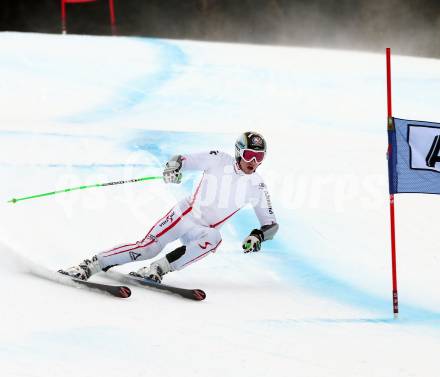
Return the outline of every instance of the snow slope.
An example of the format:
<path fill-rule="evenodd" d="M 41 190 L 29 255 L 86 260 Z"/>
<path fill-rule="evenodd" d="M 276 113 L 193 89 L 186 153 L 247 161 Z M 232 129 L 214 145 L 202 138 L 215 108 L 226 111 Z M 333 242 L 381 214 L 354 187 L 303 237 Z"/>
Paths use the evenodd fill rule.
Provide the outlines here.
<path fill-rule="evenodd" d="M 440 209 L 437 196 L 403 195 L 396 197 L 399 285 L 401 315 L 398 321 L 392 319 L 386 164 L 386 140 L 385 56 L 358 52 L 220 44 L 138 38 L 118 38 L 9 33 L 0 33 L 0 181 L 0 271 L 5 283 L 1 311 L 0 363 L 3 376 L 118 376 L 125 374 L 136 376 L 225 376 L 437 376 L 437 348 L 440 344 L 439 255 L 435 241 L 437 230 L 435 219 Z M 80 191 L 12 204 L 6 203 L 8 199 L 74 186 L 160 174 L 162 165 L 171 154 L 217 149 L 232 153 L 236 136 L 248 128 L 262 132 L 268 139 L 270 153 L 260 169 L 269 187 L 281 227 L 275 240 L 264 244 L 263 252 L 246 256 L 240 252 L 240 241 L 258 223 L 249 209 L 241 210 L 222 230 L 224 242 L 218 252 L 178 273 L 167 275 L 167 283 L 204 289 L 209 296 L 205 302 L 188 302 L 173 296 L 133 287 L 133 295 L 127 301 L 38 279 L 31 272 L 44 266 L 51 269 L 68 266 L 119 243 L 141 239 L 152 224 L 184 194 L 192 190 L 199 174 L 187 174 L 183 184 L 174 188 L 155 181 Z M 402 118 L 440 121 L 438 91 L 440 84 L 440 61 L 396 56 L 393 60 L 394 115 Z M 126 272 L 143 264 L 138 262 L 118 269 Z M 96 276 L 95 281 L 109 281 L 103 276 Z"/>

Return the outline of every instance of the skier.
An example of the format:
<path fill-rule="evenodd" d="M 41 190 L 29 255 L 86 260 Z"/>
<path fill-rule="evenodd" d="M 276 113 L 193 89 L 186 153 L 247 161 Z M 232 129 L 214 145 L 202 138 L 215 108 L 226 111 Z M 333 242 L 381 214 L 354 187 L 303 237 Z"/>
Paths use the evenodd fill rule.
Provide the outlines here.
<path fill-rule="evenodd" d="M 271 240 L 279 228 L 274 214 L 266 186 L 256 170 L 266 155 L 266 142 L 262 136 L 255 132 L 245 132 L 235 142 L 235 159 L 226 153 L 215 151 L 185 155 L 176 155 L 167 162 L 163 174 L 164 183 L 181 183 L 182 172 L 193 170 L 203 171 L 203 175 L 193 195 L 180 201 L 150 229 L 143 239 L 135 243 L 122 245 L 100 253 L 82 262 L 78 265 L 64 270 L 59 270 L 60 273 L 83 280 L 100 271 L 106 271 L 112 267 L 135 261 L 150 259 L 156 257 L 168 243 L 180 239 L 182 245 L 151 264 L 130 274 L 139 277 L 148 278 L 160 283 L 167 272 L 179 270 L 217 250 L 222 240 L 219 229 L 226 221 L 246 204 L 252 205 L 261 225 L 260 229 L 253 229 L 243 242 L 242 246 L 245 253 L 260 251 L 262 241 Z"/>

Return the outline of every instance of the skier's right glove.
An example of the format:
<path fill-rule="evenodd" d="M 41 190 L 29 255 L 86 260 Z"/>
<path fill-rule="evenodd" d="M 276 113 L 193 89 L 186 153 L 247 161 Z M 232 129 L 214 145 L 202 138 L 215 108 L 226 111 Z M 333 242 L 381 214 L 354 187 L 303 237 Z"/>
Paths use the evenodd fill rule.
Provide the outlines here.
<path fill-rule="evenodd" d="M 178 184 L 181 182 L 182 176 L 182 172 L 180 171 L 182 167 L 182 156 L 178 155 L 173 157 L 172 158 L 172 159 L 166 163 L 165 170 L 164 168 L 163 175 L 163 179 L 165 183 L 174 183 Z"/>

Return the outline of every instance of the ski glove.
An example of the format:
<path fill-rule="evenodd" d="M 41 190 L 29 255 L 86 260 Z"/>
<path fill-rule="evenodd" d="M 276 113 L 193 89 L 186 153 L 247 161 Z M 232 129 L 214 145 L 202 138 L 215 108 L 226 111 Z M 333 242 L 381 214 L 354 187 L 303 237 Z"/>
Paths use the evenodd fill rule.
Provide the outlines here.
<path fill-rule="evenodd" d="M 182 172 L 180 171 L 182 167 L 182 157 L 179 155 L 175 156 L 171 159 L 171 160 L 167 162 L 165 168 L 163 172 L 163 179 L 165 183 L 174 183 L 178 184 L 181 182 L 182 176 Z"/>
<path fill-rule="evenodd" d="M 261 247 L 261 243 L 264 239 L 264 236 L 262 231 L 258 229 L 254 229 L 250 234 L 243 242 L 242 248 L 243 246 L 244 253 L 255 252 L 256 252 L 260 251 Z"/>

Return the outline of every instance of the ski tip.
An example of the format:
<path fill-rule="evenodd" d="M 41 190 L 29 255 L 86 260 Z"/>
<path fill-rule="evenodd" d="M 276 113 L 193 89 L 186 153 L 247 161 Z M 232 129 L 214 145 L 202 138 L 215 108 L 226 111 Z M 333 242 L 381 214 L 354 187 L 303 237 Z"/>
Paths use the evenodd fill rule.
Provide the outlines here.
<path fill-rule="evenodd" d="M 127 298 L 131 296 L 131 292 L 130 288 L 123 286 L 119 288 L 119 293 L 121 298 Z"/>
<path fill-rule="evenodd" d="M 197 289 L 195 289 L 194 292 L 194 296 L 195 300 L 196 300 L 200 301 L 205 299 L 206 298 L 206 294 L 203 290 Z"/>

